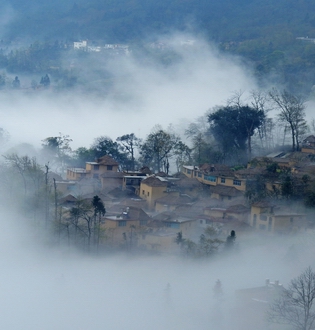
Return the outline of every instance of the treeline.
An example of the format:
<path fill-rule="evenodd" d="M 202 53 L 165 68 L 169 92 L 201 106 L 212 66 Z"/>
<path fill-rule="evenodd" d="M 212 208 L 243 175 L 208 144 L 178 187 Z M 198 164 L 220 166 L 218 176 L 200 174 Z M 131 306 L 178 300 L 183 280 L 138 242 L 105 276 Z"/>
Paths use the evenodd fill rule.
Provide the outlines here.
<path fill-rule="evenodd" d="M 269 38 L 276 41 L 278 36 L 279 42 L 285 43 L 284 32 L 289 36 L 293 35 L 310 37 L 315 34 L 315 5 L 312 1 L 304 0 L 299 2 L 282 0 L 275 2 L 270 0 L 262 2 L 257 0 L 204 1 L 180 0 L 170 2 L 166 1 L 137 1 L 130 2 L 122 0 L 118 1 L 103 1 L 95 0 L 87 2 L 83 1 L 53 1 L 48 4 L 36 0 L 30 1 L 28 7 L 20 1 L 16 0 L 8 2 L 18 13 L 24 13 L 8 24 L 5 36 L 10 39 L 19 38 L 30 35 L 57 38 L 86 38 L 91 40 L 108 38 L 109 42 L 128 42 L 141 39 L 146 34 L 152 32 L 159 33 L 175 29 L 185 30 L 188 22 L 198 30 L 205 31 L 211 39 L 220 42 L 255 40 Z"/>
<path fill-rule="evenodd" d="M 77 200 L 70 212 L 61 207 L 60 201 L 61 195 L 57 189 L 56 181 L 64 179 L 67 167 L 85 167 L 86 162 L 95 160 L 105 155 L 109 155 L 119 163 L 120 170 L 132 171 L 147 167 L 154 173 L 164 172 L 168 174 L 181 171 L 181 165 L 226 164 L 234 170 L 243 169 L 254 156 L 263 155 L 275 150 L 299 151 L 304 138 L 315 130 L 314 121 L 308 123 L 305 118 L 305 104 L 302 98 L 285 90 L 281 91 L 274 89 L 265 94 L 254 90 L 247 94 L 235 93 L 222 105 L 216 107 L 188 126 L 185 133 L 186 137 L 180 137 L 171 126 L 165 129 L 157 124 L 143 140 L 131 132 L 113 139 L 107 136 L 98 136 L 89 147 L 81 147 L 75 150 L 71 148 L 72 140 L 70 136 L 61 134 L 43 139 L 41 149 L 34 155 L 21 154 L 12 150 L 4 155 L 4 161 L 0 167 L 0 202 L 19 211 L 32 220 L 35 227 L 44 230 L 52 225 L 58 239 L 65 238 L 72 244 L 83 246 L 88 250 L 93 246 L 96 250 L 104 237 L 100 220 L 106 211 L 104 204 L 96 194 L 92 200 Z M 314 207 L 314 190 L 309 177 L 305 174 L 297 184 L 290 170 L 286 171 L 271 163 L 266 167 L 266 173 L 281 182 L 280 191 L 273 193 L 287 199 L 304 198 L 305 206 Z M 202 237 L 198 244 L 178 236 L 178 242 L 187 255 L 213 254 L 223 242 L 210 235 Z M 249 201 L 264 198 L 266 176 L 259 175 L 255 181 L 249 184 L 245 195 Z M 276 118 L 268 117 L 270 109 L 277 110 Z M 2 140 L 6 139 L 7 133 L 1 130 Z"/>
<path fill-rule="evenodd" d="M 37 40 L 66 40 L 70 42 L 85 39 L 110 43 L 120 43 L 137 44 L 143 40 L 155 41 L 154 36 L 161 35 L 174 30 L 202 33 L 208 40 L 220 45 L 221 50 L 242 56 L 254 66 L 256 75 L 261 84 L 271 80 L 273 84 L 280 84 L 293 92 L 301 92 L 308 94 L 315 83 L 314 57 L 315 45 L 311 40 L 307 41 L 296 40 L 297 37 L 315 38 L 315 5 L 312 1 L 306 0 L 296 2 L 292 0 L 269 1 L 248 0 L 210 1 L 187 1 L 179 0 L 170 2 L 164 1 L 104 1 L 97 0 L 86 2 L 81 1 L 60 3 L 56 0 L 48 4 L 34 0 L 27 6 L 17 0 L 9 3 L 16 11 L 21 13 L 18 18 L 7 25 L 3 38 L 5 43 L 14 40 L 20 40 L 25 37 Z M 7 66 L 24 69 L 29 66 L 32 70 L 47 70 L 47 64 L 32 58 L 31 63 L 22 56 L 13 56 Z M 50 57 L 52 62 L 58 61 L 58 53 Z M 51 49 L 51 55 L 55 49 Z M 4 60 L 0 58 L 0 63 Z"/>
<path fill-rule="evenodd" d="M 17 89 L 35 89 L 52 86 L 55 91 L 72 88 L 79 85 L 84 86 L 85 90 L 89 90 L 88 86 L 89 82 L 83 79 L 80 80 L 80 76 L 84 75 L 79 68 L 83 60 L 87 57 L 87 53 L 73 51 L 73 43 L 69 44 L 57 41 L 53 42 L 37 42 L 32 43 L 30 46 L 8 51 L 4 45 L 0 50 L 0 89 L 8 89 L 12 88 Z M 15 84 L 12 76 L 19 78 L 19 84 Z M 78 61 L 76 68 L 71 64 Z"/>
<path fill-rule="evenodd" d="M 305 115 L 305 101 L 302 97 L 283 90 L 272 89 L 267 93 L 252 91 L 248 93 L 236 92 L 222 105 L 215 107 L 188 125 L 185 131 L 185 136 L 179 136 L 172 126 L 165 128 L 159 125 L 154 126 L 146 138 L 141 139 L 131 132 L 115 138 L 107 136 L 96 137 L 90 147 L 82 147 L 72 150 L 71 145 L 72 140 L 70 136 L 62 134 L 45 138 L 42 142 L 42 149 L 38 154 L 39 159 L 50 159 L 50 166 L 62 175 L 67 167 L 85 167 L 86 161 L 92 161 L 108 154 L 120 164 L 120 169 L 130 171 L 146 166 L 155 172 L 163 171 L 167 173 L 180 171 L 182 165 L 187 164 L 199 165 L 205 163 L 219 163 L 234 166 L 245 166 L 253 157 L 266 154 L 276 149 L 296 151 L 301 150 L 301 144 L 307 135 L 313 134 L 315 130 L 314 119 L 307 123 Z M 276 117 L 272 118 L 269 116 L 270 110 L 277 110 Z"/>

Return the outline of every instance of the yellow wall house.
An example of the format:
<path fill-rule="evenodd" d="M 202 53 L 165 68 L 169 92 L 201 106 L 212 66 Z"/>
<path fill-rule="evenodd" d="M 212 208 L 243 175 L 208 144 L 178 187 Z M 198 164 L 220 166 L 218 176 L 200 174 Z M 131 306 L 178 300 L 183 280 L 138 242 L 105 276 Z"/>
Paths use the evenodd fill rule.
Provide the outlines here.
<path fill-rule="evenodd" d="M 161 230 L 163 231 L 151 232 L 150 232 L 140 236 L 138 242 L 138 247 L 147 251 L 159 253 L 174 253 L 179 252 L 179 246 L 180 245 L 176 244 L 176 239 L 177 233 L 173 232 L 168 232 Z"/>
<path fill-rule="evenodd" d="M 298 231 L 307 229 L 308 225 L 305 214 L 297 212 L 291 209 L 287 206 L 276 206 L 268 202 L 257 202 L 252 205 L 251 210 L 251 214 L 250 225 L 256 229 L 267 232 L 275 233 L 279 234 L 294 233 Z"/>
<path fill-rule="evenodd" d="M 310 135 L 312 136 L 308 136 L 305 140 L 304 138 L 302 145 L 301 152 L 306 153 L 315 154 L 315 137 L 314 135 Z"/>
<path fill-rule="evenodd" d="M 155 206 L 155 201 L 159 198 L 164 197 L 167 193 L 167 189 L 168 183 L 167 179 L 153 175 L 143 180 L 142 181 L 140 185 L 140 194 L 139 196 L 143 199 L 147 201 L 147 205 L 149 209 L 153 210 Z"/>
<path fill-rule="evenodd" d="M 195 235 L 198 228 L 198 224 L 197 219 L 186 217 L 176 214 L 176 212 L 169 212 L 165 211 L 167 212 L 162 212 L 153 217 L 151 222 L 147 225 L 150 227 L 153 228 L 159 228 L 159 232 L 163 227 L 163 231 L 176 233 L 180 232 L 187 237 L 191 237 Z"/>
<path fill-rule="evenodd" d="M 186 175 L 187 177 L 192 178 L 196 178 L 200 182 L 206 185 L 212 186 L 233 187 L 237 190 L 242 191 L 246 191 L 246 180 L 236 176 L 234 171 L 231 170 L 228 166 L 220 164 L 214 164 L 210 165 L 208 164 L 204 164 L 200 167 L 184 165 L 182 168 L 182 173 Z"/>
<path fill-rule="evenodd" d="M 84 177 L 92 178 L 96 178 L 97 179 L 103 174 L 109 172 L 113 173 L 114 172 L 118 172 L 119 163 L 116 162 L 113 158 L 108 155 L 106 155 L 96 160 L 98 161 L 94 162 L 86 162 L 86 166 L 84 170 L 84 168 L 68 168 L 67 171 L 67 180 L 79 180 Z"/>
<path fill-rule="evenodd" d="M 238 205 L 233 205 L 227 208 L 209 207 L 205 207 L 203 210 L 203 214 L 209 216 L 226 219 L 236 219 L 241 222 L 247 223 L 248 225 L 249 221 L 250 213 L 250 209 L 247 207 L 241 204 L 236 204 Z"/>
<path fill-rule="evenodd" d="M 143 230 L 151 219 L 149 215 L 148 215 L 140 208 L 131 206 L 116 205 L 109 209 L 103 220 L 102 228 L 106 229 L 106 236 L 109 243 L 113 245 L 120 246 L 125 246 L 129 247 L 136 246 L 138 237 L 143 231 Z"/>

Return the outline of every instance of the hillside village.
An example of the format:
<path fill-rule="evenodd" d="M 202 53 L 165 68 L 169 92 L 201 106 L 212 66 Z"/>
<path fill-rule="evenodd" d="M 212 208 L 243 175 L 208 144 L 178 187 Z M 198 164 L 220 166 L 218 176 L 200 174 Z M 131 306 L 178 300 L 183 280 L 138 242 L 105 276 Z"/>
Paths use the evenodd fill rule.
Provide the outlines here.
<path fill-rule="evenodd" d="M 183 165 L 180 173 L 169 177 L 165 172 L 152 173 L 147 166 L 135 171 L 121 171 L 118 163 L 108 154 L 92 162 L 86 162 L 86 168 L 68 168 L 66 181 L 60 178 L 56 180 L 57 189 L 63 196 L 57 201 L 63 215 L 60 221 L 66 225 L 72 210 L 83 201 L 91 202 L 94 196 L 98 196 L 105 205 L 106 211 L 100 218 L 100 245 L 163 253 L 177 253 L 182 249 L 181 241 L 198 242 L 201 236 L 208 232 L 213 239 L 211 243 L 225 243 L 231 232 L 235 232 L 238 240 L 250 233 L 258 232 L 265 235 L 288 235 L 309 230 L 313 226 L 311 209 L 305 206 L 313 206 L 313 196 L 308 190 L 315 182 L 315 136 L 310 136 L 304 140 L 300 152 L 280 152 L 252 159 L 246 168 L 236 170 L 221 164 Z"/>

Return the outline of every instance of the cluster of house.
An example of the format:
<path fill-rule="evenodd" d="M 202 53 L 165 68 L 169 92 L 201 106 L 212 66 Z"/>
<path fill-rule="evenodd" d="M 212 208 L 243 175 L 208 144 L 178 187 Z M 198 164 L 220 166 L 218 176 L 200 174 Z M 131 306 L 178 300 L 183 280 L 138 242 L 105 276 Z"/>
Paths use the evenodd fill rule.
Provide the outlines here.
<path fill-rule="evenodd" d="M 266 166 L 271 163 L 276 163 L 279 168 L 288 168 L 296 175 L 302 177 L 307 172 L 311 180 L 315 179 L 315 165 L 310 161 L 305 161 L 304 157 L 308 159 L 310 148 L 315 152 L 315 137 L 310 137 L 309 142 L 304 144 L 309 150 L 301 153 L 279 153 L 256 159 L 245 169 L 235 171 L 222 164 L 204 164 L 200 166 L 183 165 L 181 173 L 170 177 L 163 172 L 152 174 L 149 168 L 145 167 L 137 171 L 120 171 L 118 163 L 111 157 L 107 155 L 100 158 L 93 162 L 87 162 L 85 168 L 67 168 L 67 179 L 56 181 L 58 190 L 64 195 L 60 203 L 68 207 L 76 202 L 77 198 L 90 198 L 97 194 L 103 201 L 106 207 L 106 211 L 102 225 L 106 230 L 108 242 L 115 245 L 129 244 L 155 251 L 168 252 L 178 249 L 174 240 L 178 232 L 182 232 L 183 237 L 196 241 L 207 226 L 213 226 L 224 238 L 234 229 L 238 236 L 257 231 L 264 232 L 268 234 L 286 234 L 308 229 L 308 223 L 306 215 L 303 211 L 268 200 L 259 201 L 249 205 L 245 195 L 247 188 L 257 176 L 266 174 Z M 274 190 L 279 183 L 266 175 L 266 189 Z"/>
<path fill-rule="evenodd" d="M 78 41 L 73 43 L 73 49 L 76 50 L 81 50 L 91 52 L 106 52 L 111 54 L 122 55 L 128 55 L 130 52 L 129 47 L 128 45 L 118 44 L 105 44 L 103 47 L 99 46 L 95 46 L 89 45 L 88 41 L 86 40 L 82 40 L 84 41 Z"/>

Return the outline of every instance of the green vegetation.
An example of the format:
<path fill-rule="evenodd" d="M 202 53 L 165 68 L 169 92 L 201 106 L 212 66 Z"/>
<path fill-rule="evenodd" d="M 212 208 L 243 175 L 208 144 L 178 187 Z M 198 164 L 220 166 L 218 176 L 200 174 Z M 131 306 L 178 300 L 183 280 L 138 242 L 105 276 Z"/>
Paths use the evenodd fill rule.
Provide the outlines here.
<path fill-rule="evenodd" d="M 263 86 L 267 81 L 285 86 L 289 91 L 302 92 L 308 95 L 315 82 L 315 44 L 312 39 L 315 35 L 315 5 L 312 1 L 306 0 L 297 2 L 292 0 L 268 1 L 249 0 L 207 1 L 178 0 L 174 1 L 147 1 L 137 0 L 130 2 L 123 0 L 116 1 L 108 0 L 104 1 L 94 0 L 88 2 L 82 1 L 73 2 L 56 0 L 48 3 L 32 0 L 27 6 L 19 0 L 8 2 L 15 12 L 15 18 L 8 22 L 3 32 L 0 44 L 0 67 L 16 73 L 25 72 L 35 72 L 52 74 L 55 67 L 61 77 L 60 87 L 74 84 L 76 75 L 66 78 L 69 73 L 63 71 L 69 69 L 61 67 L 60 54 L 69 50 L 63 46 L 82 39 L 92 41 L 96 45 L 107 43 L 126 43 L 143 49 L 143 41 L 155 41 L 157 35 L 163 36 L 172 31 L 190 32 L 204 35 L 208 41 L 216 43 L 222 51 L 242 56 L 247 62 L 252 64 L 257 78 Z M 154 56 L 159 57 L 163 64 L 168 64 L 178 60 L 178 54 L 168 51 L 158 50 Z M 31 40 L 31 47 L 20 46 L 7 54 L 7 50 L 17 45 L 25 44 L 24 40 Z"/>

